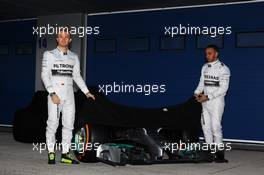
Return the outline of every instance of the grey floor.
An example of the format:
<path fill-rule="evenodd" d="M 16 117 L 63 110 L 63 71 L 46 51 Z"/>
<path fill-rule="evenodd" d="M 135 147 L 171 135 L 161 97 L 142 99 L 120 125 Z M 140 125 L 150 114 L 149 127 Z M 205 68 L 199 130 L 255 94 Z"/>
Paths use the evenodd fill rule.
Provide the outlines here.
<path fill-rule="evenodd" d="M 79 165 L 65 165 L 58 163 L 55 165 L 48 165 L 46 152 L 41 154 L 37 151 L 33 151 L 33 145 L 21 143 L 14 141 L 11 133 L 4 132 L 0 132 L 0 175 L 97 175 L 101 174 L 116 175 L 137 175 L 144 174 L 155 175 L 159 174 L 164 175 L 205 175 L 209 174 L 216 175 L 264 175 L 264 152 L 250 151 L 234 150 L 227 153 L 227 157 L 229 160 L 228 164 L 205 163 L 201 164 L 170 164 L 142 166 L 111 167 L 102 163 L 95 163 L 91 164 L 83 163 Z"/>

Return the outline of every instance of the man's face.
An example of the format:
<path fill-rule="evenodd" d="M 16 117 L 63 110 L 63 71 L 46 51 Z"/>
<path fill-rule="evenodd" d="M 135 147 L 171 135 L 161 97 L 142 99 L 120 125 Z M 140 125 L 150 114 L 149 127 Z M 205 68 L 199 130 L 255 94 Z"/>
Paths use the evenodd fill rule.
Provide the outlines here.
<path fill-rule="evenodd" d="M 57 38 L 58 46 L 63 47 L 68 47 L 71 41 L 70 34 L 68 32 L 64 32 L 62 31 L 58 34 Z"/>
<path fill-rule="evenodd" d="M 208 62 L 212 62 L 216 60 L 218 57 L 218 52 L 217 52 L 212 48 L 207 48 L 205 51 L 206 58 Z"/>

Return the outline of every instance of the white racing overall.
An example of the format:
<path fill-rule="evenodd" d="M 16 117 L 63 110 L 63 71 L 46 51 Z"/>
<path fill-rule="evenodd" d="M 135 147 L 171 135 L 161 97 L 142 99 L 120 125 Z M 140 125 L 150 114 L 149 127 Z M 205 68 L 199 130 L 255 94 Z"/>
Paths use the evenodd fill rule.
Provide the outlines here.
<path fill-rule="evenodd" d="M 59 113 L 62 112 L 62 126 L 63 124 L 62 133 L 62 153 L 67 153 L 70 147 L 72 136 L 72 131 L 74 127 L 75 111 L 75 106 L 73 84 L 73 79 L 85 95 L 89 91 L 85 83 L 80 74 L 80 66 L 78 56 L 74 53 L 68 50 L 65 54 L 57 48 L 50 51 L 46 51 L 43 56 L 41 76 L 45 86 L 46 90 L 50 93 L 55 92 L 61 100 L 59 106 L 53 103 L 50 96 L 48 96 L 48 116 L 46 132 L 46 141 L 49 152 L 54 152 L 55 139 L 55 135 L 59 122 Z"/>
<path fill-rule="evenodd" d="M 199 84 L 194 93 L 194 94 L 198 94 L 203 93 L 208 96 L 209 100 L 202 103 L 202 107 L 203 109 L 201 118 L 201 122 L 204 135 L 206 143 L 210 144 L 213 143 L 217 144 L 222 143 L 222 139 L 223 139 L 221 122 L 225 104 L 225 96 L 229 86 L 230 72 L 228 67 L 218 60 L 214 62 L 205 64 L 202 68 L 200 80 Z"/>

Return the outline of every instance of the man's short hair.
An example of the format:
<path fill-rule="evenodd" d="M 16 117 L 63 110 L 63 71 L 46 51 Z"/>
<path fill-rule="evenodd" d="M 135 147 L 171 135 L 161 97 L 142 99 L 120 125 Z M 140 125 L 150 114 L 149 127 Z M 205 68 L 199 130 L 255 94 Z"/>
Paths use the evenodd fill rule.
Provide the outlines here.
<path fill-rule="evenodd" d="M 211 48 L 215 50 L 217 52 L 219 52 L 219 50 L 218 46 L 211 44 L 212 45 L 208 45 L 205 49 Z"/>

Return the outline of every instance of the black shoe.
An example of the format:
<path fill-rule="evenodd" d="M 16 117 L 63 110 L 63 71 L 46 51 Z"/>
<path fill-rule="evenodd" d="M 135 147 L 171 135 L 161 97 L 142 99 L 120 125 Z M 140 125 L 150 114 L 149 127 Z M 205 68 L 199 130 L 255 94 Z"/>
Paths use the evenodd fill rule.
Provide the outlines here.
<path fill-rule="evenodd" d="M 228 163 L 228 161 L 229 160 L 225 159 L 225 155 L 224 151 L 217 151 L 215 155 L 215 160 L 213 160 L 217 163 Z"/>
<path fill-rule="evenodd" d="M 53 152 L 49 153 L 48 154 L 48 164 L 55 164 L 55 153 Z"/>
<path fill-rule="evenodd" d="M 209 151 L 208 156 L 208 162 L 213 162 L 215 159 L 215 155 Z"/>
<path fill-rule="evenodd" d="M 61 157 L 61 163 L 72 164 L 79 164 L 79 161 L 75 160 L 72 154 L 68 153 L 64 154 L 62 154 Z"/>

